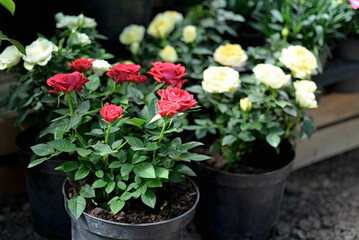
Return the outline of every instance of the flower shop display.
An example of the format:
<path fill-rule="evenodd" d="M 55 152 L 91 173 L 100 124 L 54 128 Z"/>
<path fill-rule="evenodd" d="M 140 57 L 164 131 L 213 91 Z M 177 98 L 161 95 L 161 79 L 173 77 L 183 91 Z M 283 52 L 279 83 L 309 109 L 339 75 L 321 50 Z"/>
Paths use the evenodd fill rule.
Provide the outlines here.
<path fill-rule="evenodd" d="M 49 91 L 57 96 L 57 100 L 67 107 L 54 110 L 58 115 L 49 126 L 42 130 L 43 142 L 33 146 L 32 150 L 38 157 L 31 162 L 29 168 L 52 159 L 64 159 L 63 164 L 55 169 L 67 173 L 68 179 L 63 186 L 63 192 L 65 199 L 65 207 L 72 220 L 72 239 L 93 239 L 96 235 L 97 239 L 149 239 L 149 233 L 156 239 L 182 239 L 183 229 L 193 217 L 195 208 L 199 198 L 199 192 L 193 182 L 187 178 L 182 182 L 183 175 L 194 176 L 194 172 L 184 163 L 208 159 L 205 155 L 187 152 L 191 149 L 203 144 L 196 142 L 183 143 L 179 137 L 173 138 L 173 134 L 182 130 L 182 121 L 189 112 L 197 108 L 197 103 L 191 94 L 179 87 L 185 82 L 183 78 L 186 74 L 183 66 L 159 62 L 155 62 L 147 75 L 153 75 L 157 85 L 147 84 L 148 78 L 140 73 L 141 65 L 120 63 L 110 68 L 103 77 L 108 78 L 107 86 L 100 86 L 90 89 L 93 79 L 87 78 L 88 72 L 82 68 L 82 73 L 57 74 L 47 79 L 47 84 L 54 89 Z M 161 90 L 164 85 L 169 86 Z M 101 228 L 95 227 L 101 224 Z M 76 61 L 82 63 L 81 59 Z"/>
<path fill-rule="evenodd" d="M 65 30 L 60 30 L 49 40 L 41 36 L 25 48 L 26 55 L 22 55 L 17 49 L 12 46 L 6 48 L 0 55 L 0 70 L 7 69 L 11 72 L 15 72 L 19 78 L 18 83 L 11 86 L 7 95 L 2 97 L 2 105 L 7 107 L 7 109 L 17 111 L 18 115 L 15 124 L 28 128 L 17 136 L 16 143 L 20 159 L 26 167 L 29 163 L 32 156 L 30 146 L 35 144 L 41 128 L 49 124 L 56 101 L 49 91 L 50 87 L 43 83 L 54 73 L 65 73 L 71 71 L 71 66 L 77 68 L 81 63 L 72 61 L 79 58 L 99 57 L 97 61 L 91 60 L 92 66 L 88 64 L 84 67 L 90 66 L 95 85 L 100 83 L 97 75 L 109 69 L 109 63 L 104 60 L 113 57 L 102 49 L 97 40 L 105 37 L 98 34 L 94 28 L 96 24 L 95 20 L 82 15 L 76 16 L 68 16 L 60 13 L 55 16 L 57 23 L 57 27 Z M 66 174 L 54 171 L 54 168 L 63 162 L 53 159 L 44 164 L 26 171 L 27 190 L 35 229 L 40 234 L 48 237 L 65 238 L 70 235 L 70 221 L 63 207 L 62 200 L 61 186 L 65 178 Z M 72 62 L 70 67 L 67 62 Z M 89 88 L 94 87 L 93 83 Z"/>
<path fill-rule="evenodd" d="M 191 92 L 196 93 L 199 102 L 204 110 L 198 113 L 197 117 L 194 121 L 196 125 L 186 126 L 186 129 L 195 131 L 197 139 L 204 139 L 206 146 L 195 150 L 213 157 L 205 163 L 196 163 L 196 171 L 198 175 L 198 182 L 202 196 L 195 219 L 197 227 L 205 239 L 266 239 L 277 217 L 286 179 L 290 173 L 294 157 L 294 141 L 296 137 L 310 137 L 315 128 L 311 118 L 307 116 L 305 110 L 311 108 L 317 108 L 317 102 L 315 98 L 316 84 L 309 79 L 317 70 L 317 62 L 313 54 L 302 46 L 291 46 L 282 50 L 279 60 L 289 69 L 285 71 L 281 68 L 270 64 L 258 64 L 252 69 L 253 75 L 245 74 L 241 77 L 239 72 L 229 66 L 210 66 L 203 73 L 203 79 L 201 85 L 196 85 L 186 88 Z"/>

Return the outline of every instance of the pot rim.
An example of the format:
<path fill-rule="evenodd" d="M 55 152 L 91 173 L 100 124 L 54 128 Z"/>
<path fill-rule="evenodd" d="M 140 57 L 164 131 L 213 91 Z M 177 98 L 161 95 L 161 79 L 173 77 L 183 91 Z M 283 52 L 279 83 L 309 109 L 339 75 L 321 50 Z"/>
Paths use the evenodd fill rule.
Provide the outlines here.
<path fill-rule="evenodd" d="M 253 177 L 253 178 L 259 176 L 268 176 L 277 174 L 282 171 L 291 168 L 294 162 L 295 154 L 293 154 L 293 156 L 291 160 L 285 165 L 284 166 L 274 170 L 262 173 L 255 173 L 251 174 L 245 173 L 233 173 L 221 170 L 219 170 L 200 162 L 196 162 L 196 164 L 200 165 L 201 167 L 205 168 L 210 171 L 218 173 L 222 175 L 228 176 L 230 177 L 241 176 L 250 178 Z M 294 150 L 293 153 L 295 152 Z"/>
<path fill-rule="evenodd" d="M 197 197 L 195 202 L 191 208 L 184 213 L 174 218 L 167 220 L 159 222 L 151 223 L 145 223 L 137 224 L 125 223 L 115 222 L 107 220 L 102 219 L 97 217 L 95 217 L 85 212 L 82 213 L 83 216 L 80 216 L 80 218 L 83 217 L 91 218 L 98 221 L 109 224 L 113 225 L 117 225 L 127 227 L 137 227 L 152 226 L 161 225 L 177 221 L 177 220 L 186 216 L 187 215 L 192 213 L 195 209 L 198 203 L 200 198 L 200 194 L 198 186 L 195 184 L 193 180 L 188 177 L 186 178 L 192 183 L 196 190 Z M 68 178 L 66 178 L 62 186 L 62 191 L 66 204 L 69 200 L 65 192 L 65 185 L 68 180 Z M 74 218 L 74 217 L 71 213 L 69 217 Z M 65 206 L 66 210 L 67 209 L 69 207 Z"/>

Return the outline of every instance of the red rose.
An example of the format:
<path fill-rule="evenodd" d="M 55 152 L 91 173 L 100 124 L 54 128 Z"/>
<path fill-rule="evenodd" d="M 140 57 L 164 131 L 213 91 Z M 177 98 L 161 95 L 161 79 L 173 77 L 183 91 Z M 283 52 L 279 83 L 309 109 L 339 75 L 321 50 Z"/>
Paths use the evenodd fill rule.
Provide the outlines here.
<path fill-rule="evenodd" d="M 177 88 L 181 88 L 183 84 L 188 80 L 184 79 L 180 79 L 188 74 L 185 71 L 185 67 L 180 64 L 175 65 L 175 64 L 167 62 L 166 63 L 160 62 L 155 62 L 150 64 L 153 66 L 151 70 L 147 72 L 147 74 L 152 75 L 156 81 L 170 85 Z"/>
<path fill-rule="evenodd" d="M 171 118 L 175 114 L 176 114 L 180 106 L 178 103 L 170 101 L 160 100 L 158 103 L 159 111 L 155 112 L 158 113 L 163 117 L 167 115 L 167 116 Z"/>
<path fill-rule="evenodd" d="M 75 72 L 74 73 L 66 74 L 57 74 L 47 80 L 48 87 L 49 86 L 54 88 L 54 90 L 50 90 L 49 92 L 57 93 L 60 91 L 67 93 L 69 93 L 74 89 L 81 93 L 82 93 L 83 85 L 90 81 L 86 78 L 85 78 L 83 73 Z"/>
<path fill-rule="evenodd" d="M 95 60 L 96 59 L 81 58 L 83 59 L 78 59 L 72 62 L 69 62 L 68 65 L 76 71 L 81 72 L 82 68 L 87 71 L 91 68 L 92 64 Z"/>
<path fill-rule="evenodd" d="M 120 64 L 114 66 L 106 73 L 108 77 L 109 77 L 115 80 L 117 84 L 125 81 L 134 82 L 146 82 L 147 78 L 146 76 L 140 76 L 140 72 L 141 66 L 139 65 L 132 64 L 118 63 Z"/>
<path fill-rule="evenodd" d="M 100 113 L 104 118 L 105 121 L 110 123 L 117 119 L 118 118 L 122 116 L 122 106 L 117 106 L 112 104 L 106 103 L 102 109 L 101 109 Z"/>
<path fill-rule="evenodd" d="M 162 89 L 158 89 L 158 94 L 161 96 L 162 100 L 170 101 L 178 103 L 181 107 L 177 111 L 183 112 L 197 105 L 197 101 L 193 98 L 193 95 L 188 93 L 188 91 L 177 88 L 178 89 L 173 89 L 170 85 L 166 90 Z"/>

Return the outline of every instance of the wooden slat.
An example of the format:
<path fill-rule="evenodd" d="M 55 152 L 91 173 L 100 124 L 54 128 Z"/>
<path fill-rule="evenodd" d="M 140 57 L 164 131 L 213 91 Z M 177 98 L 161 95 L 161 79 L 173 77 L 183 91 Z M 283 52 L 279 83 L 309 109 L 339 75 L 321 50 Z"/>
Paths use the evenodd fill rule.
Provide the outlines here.
<path fill-rule="evenodd" d="M 308 111 L 309 115 L 313 117 L 317 128 L 321 128 L 331 124 L 345 120 L 359 115 L 359 93 L 348 94 L 334 93 L 324 95 L 319 101 L 318 109 L 313 109 Z"/>
<path fill-rule="evenodd" d="M 296 151 L 296 155 L 294 165 L 294 169 L 301 168 L 322 160 L 359 147 L 359 117 L 354 119 L 353 119 L 332 125 L 328 127 L 319 130 L 315 132 L 310 140 L 306 139 L 301 140 L 297 142 Z"/>

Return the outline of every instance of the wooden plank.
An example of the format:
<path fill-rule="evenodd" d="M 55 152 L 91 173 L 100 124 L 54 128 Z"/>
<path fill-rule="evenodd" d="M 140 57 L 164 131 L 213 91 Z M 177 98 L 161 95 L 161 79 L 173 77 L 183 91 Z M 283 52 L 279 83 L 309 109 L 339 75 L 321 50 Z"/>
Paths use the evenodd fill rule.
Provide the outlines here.
<path fill-rule="evenodd" d="M 314 163 L 339 154 L 359 147 L 359 117 L 336 124 L 319 130 L 314 133 L 311 139 L 304 139 L 297 142 L 296 151 L 296 155 L 294 165 L 294 169 L 298 169 L 309 165 Z"/>
<path fill-rule="evenodd" d="M 321 128 L 331 124 L 345 120 L 359 115 L 359 93 L 346 94 L 340 93 L 331 93 L 323 96 L 319 101 L 317 109 L 308 110 L 308 114 L 314 118 L 315 124 L 317 128 Z"/>

